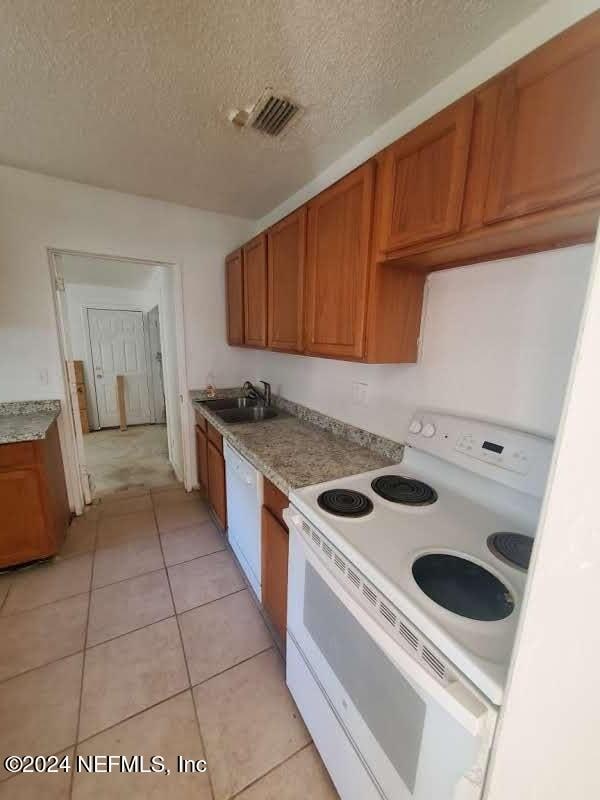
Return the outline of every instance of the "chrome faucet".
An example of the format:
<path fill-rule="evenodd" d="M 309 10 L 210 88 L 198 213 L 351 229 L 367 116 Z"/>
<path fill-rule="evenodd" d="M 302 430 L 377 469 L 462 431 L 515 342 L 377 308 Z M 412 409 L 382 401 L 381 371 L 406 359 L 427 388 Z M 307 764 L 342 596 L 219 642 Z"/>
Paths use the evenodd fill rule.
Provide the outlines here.
<path fill-rule="evenodd" d="M 261 380 L 260 382 L 263 384 L 264 388 L 262 391 L 257 388 L 249 381 L 245 381 L 242 387 L 242 391 L 245 391 L 247 396 L 255 399 L 263 405 L 267 407 L 271 405 L 271 386 L 269 382 Z"/>

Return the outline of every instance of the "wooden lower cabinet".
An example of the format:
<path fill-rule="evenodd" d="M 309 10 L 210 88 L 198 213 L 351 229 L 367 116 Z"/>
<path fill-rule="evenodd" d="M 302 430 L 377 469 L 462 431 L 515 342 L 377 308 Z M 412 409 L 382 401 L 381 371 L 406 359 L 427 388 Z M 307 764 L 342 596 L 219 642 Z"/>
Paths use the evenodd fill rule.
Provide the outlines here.
<path fill-rule="evenodd" d="M 70 513 L 57 425 L 54 421 L 43 440 L 0 445 L 0 568 L 19 564 L 51 556 L 57 553 L 61 546 L 70 520 Z"/>
<path fill-rule="evenodd" d="M 261 550 L 262 554 L 261 563 L 262 604 L 283 645 L 285 645 L 287 622 L 287 604 L 288 558 L 289 541 L 288 530 L 283 519 L 282 513 L 289 503 L 288 498 L 265 477 L 263 483 L 262 533 Z"/>
<path fill-rule="evenodd" d="M 281 639 L 285 643 L 287 623 L 287 593 L 289 537 L 287 530 L 267 508 L 263 506 L 262 513 L 262 604 Z"/>
<path fill-rule="evenodd" d="M 208 440 L 207 445 L 208 492 L 209 503 L 219 523 L 224 530 L 227 526 L 226 488 L 225 477 L 225 462 L 222 454 L 212 441 Z"/>
<path fill-rule="evenodd" d="M 222 437 L 216 428 L 207 422 L 206 418 L 197 411 L 195 431 L 197 456 L 197 478 L 199 486 L 207 495 L 208 502 L 222 530 L 227 528 L 226 487 Z"/>
<path fill-rule="evenodd" d="M 208 495 L 208 457 L 207 446 L 208 442 L 206 434 L 199 425 L 196 425 L 196 439 L 197 461 L 197 477 L 200 488 Z"/>

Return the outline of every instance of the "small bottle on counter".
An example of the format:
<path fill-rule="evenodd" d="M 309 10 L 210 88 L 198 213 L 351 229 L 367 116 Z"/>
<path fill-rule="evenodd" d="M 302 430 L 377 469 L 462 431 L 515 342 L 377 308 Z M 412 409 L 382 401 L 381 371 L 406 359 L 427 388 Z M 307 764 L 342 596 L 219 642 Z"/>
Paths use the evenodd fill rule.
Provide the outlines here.
<path fill-rule="evenodd" d="M 215 398 L 216 394 L 216 389 L 214 383 L 214 375 L 212 371 L 207 374 L 207 378 L 206 393 L 209 398 Z"/>

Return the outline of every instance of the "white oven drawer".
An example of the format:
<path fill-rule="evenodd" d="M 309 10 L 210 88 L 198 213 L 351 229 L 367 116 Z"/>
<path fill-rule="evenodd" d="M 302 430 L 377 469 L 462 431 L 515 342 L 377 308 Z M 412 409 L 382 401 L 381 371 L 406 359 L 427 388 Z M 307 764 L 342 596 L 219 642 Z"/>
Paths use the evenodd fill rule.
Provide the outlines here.
<path fill-rule="evenodd" d="M 288 631 L 326 701 L 330 706 L 348 740 L 352 742 L 381 797 L 395 800 L 479 800 L 497 712 L 458 681 L 443 686 L 377 625 L 345 589 L 313 550 L 297 528 L 292 511 L 286 516 L 290 529 L 290 554 L 288 584 Z M 324 760 L 337 786 L 348 767 L 322 751 Z M 289 675 L 290 689 L 302 711 L 300 682 Z M 307 724 L 319 747 L 317 733 L 307 718 Z M 340 791 L 343 800 L 354 796 Z"/>
<path fill-rule="evenodd" d="M 373 782 L 357 751 L 350 741 L 292 638 L 288 633 L 286 655 L 286 681 L 323 760 L 328 767 L 337 790 L 343 800 L 382 800 L 382 796 Z"/>

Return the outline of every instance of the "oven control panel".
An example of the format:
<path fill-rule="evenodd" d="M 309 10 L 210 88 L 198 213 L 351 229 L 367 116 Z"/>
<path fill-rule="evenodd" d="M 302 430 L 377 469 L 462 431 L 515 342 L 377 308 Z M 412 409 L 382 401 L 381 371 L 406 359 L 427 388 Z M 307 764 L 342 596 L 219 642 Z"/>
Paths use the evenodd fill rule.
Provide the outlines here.
<path fill-rule="evenodd" d="M 517 489 L 534 495 L 541 496 L 547 478 L 553 446 L 553 441 L 547 438 L 477 420 L 419 410 L 413 416 L 409 425 L 407 444 L 417 450 L 424 451 Z"/>
<path fill-rule="evenodd" d="M 454 449 L 471 457 L 479 459 L 487 463 L 525 475 L 529 472 L 530 463 L 527 449 L 517 445 L 511 446 L 506 443 L 495 442 L 486 440 L 471 433 L 460 434 Z"/>

